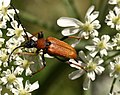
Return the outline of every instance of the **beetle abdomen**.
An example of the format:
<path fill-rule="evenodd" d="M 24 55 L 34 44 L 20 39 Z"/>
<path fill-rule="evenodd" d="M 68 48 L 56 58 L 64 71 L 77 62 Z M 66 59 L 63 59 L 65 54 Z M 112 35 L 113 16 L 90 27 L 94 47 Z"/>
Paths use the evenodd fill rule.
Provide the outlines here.
<path fill-rule="evenodd" d="M 76 59 L 77 58 L 77 54 L 75 49 L 68 44 L 64 42 L 53 37 L 48 37 L 46 40 L 46 41 L 52 43 L 48 46 L 47 50 L 48 54 L 53 55 L 55 55 L 67 58 Z"/>

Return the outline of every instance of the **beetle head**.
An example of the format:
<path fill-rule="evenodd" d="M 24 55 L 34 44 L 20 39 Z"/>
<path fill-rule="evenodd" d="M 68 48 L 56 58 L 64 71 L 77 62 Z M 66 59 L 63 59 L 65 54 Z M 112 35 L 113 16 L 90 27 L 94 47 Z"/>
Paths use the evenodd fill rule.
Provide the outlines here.
<path fill-rule="evenodd" d="M 36 41 L 32 40 L 32 39 L 29 40 L 22 46 L 28 48 L 32 48 L 36 47 L 37 43 L 36 45 Z"/>

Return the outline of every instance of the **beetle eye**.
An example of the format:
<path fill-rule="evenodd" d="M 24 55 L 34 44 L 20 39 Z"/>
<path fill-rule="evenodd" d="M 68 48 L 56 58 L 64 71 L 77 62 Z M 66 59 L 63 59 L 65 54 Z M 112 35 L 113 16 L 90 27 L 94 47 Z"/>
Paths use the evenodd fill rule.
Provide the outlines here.
<path fill-rule="evenodd" d="M 48 46 L 52 43 L 50 42 L 48 42 L 47 41 L 46 46 Z"/>

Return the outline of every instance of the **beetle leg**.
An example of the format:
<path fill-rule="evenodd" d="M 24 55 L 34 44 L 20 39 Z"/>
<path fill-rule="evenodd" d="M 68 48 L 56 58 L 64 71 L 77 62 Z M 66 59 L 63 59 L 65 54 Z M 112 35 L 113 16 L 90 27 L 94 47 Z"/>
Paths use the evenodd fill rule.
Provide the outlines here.
<path fill-rule="evenodd" d="M 36 74 L 44 69 L 46 65 L 44 66 L 38 70 L 36 72 L 32 73 L 32 76 Z"/>
<path fill-rule="evenodd" d="M 65 36 L 59 40 L 64 40 L 69 38 L 73 38 L 79 40 L 83 38 L 76 36 Z"/>
<path fill-rule="evenodd" d="M 62 62 L 64 62 L 70 65 L 71 64 L 72 64 L 79 67 L 85 71 L 87 72 L 87 71 L 83 66 L 75 64 L 71 62 L 68 61 L 70 60 L 63 60 L 59 58 L 56 56 L 54 56 L 55 58 Z M 73 59 L 77 62 L 79 61 L 77 59 Z"/>
<path fill-rule="evenodd" d="M 18 52 L 15 54 L 22 55 L 36 55 L 36 53 L 30 52 Z"/>
<path fill-rule="evenodd" d="M 59 40 L 63 40 L 62 41 L 68 38 L 68 36 L 64 36 Z"/>
<path fill-rule="evenodd" d="M 44 51 L 42 55 L 42 61 L 45 68 L 46 64 L 46 63 L 44 55 L 45 53 Z"/>
<path fill-rule="evenodd" d="M 45 53 L 44 49 L 43 52 L 42 57 L 43 67 L 36 71 L 37 72 L 35 72 L 31 74 L 34 75 L 41 71 L 46 67 L 46 63 L 44 55 Z M 35 52 L 39 52 L 39 48 L 38 50 Z"/>
<path fill-rule="evenodd" d="M 43 50 L 42 59 L 43 64 L 44 68 L 46 65 L 45 56 L 44 58 L 45 50 Z M 36 52 L 38 54 L 40 50 L 41 49 L 37 49 Z"/>

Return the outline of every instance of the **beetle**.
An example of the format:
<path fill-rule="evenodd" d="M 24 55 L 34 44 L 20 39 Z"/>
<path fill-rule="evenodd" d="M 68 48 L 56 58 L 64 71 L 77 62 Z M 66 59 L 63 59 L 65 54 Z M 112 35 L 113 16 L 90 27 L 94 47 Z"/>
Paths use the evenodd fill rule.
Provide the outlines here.
<path fill-rule="evenodd" d="M 69 59 L 75 59 L 76 61 L 77 57 L 77 53 L 75 49 L 73 47 L 66 43 L 67 42 L 61 41 L 67 38 L 69 38 L 69 36 L 65 36 L 60 40 L 54 37 L 47 37 L 45 40 L 43 33 L 44 32 L 39 32 L 35 34 L 30 37 L 29 38 L 25 29 L 21 23 L 21 22 L 16 10 L 12 4 L 13 9 L 14 9 L 19 22 L 22 26 L 23 28 L 24 33 L 25 31 L 25 35 L 27 39 L 27 40 L 23 45 L 19 46 L 14 49 L 13 50 L 10 54 L 8 58 L 8 65 L 10 61 L 10 58 L 13 52 L 17 49 L 21 47 L 28 48 L 34 48 L 38 49 L 36 50 L 36 54 L 37 52 L 38 54 L 41 49 L 43 50 L 42 59 L 44 67 L 39 70 L 38 71 L 38 72 L 43 69 L 46 65 L 45 61 L 44 54 L 48 53 L 48 54 L 53 56 L 58 56 L 63 57 Z M 38 40 L 36 41 L 31 38 L 35 36 L 36 35 L 38 36 Z M 76 38 L 78 39 L 80 38 L 74 37 L 72 38 Z M 56 58 L 60 60 L 58 57 L 56 57 Z M 81 65 L 80 67 L 82 68 Z"/>
<path fill-rule="evenodd" d="M 15 48 L 10 54 L 8 60 L 9 63 L 10 59 L 10 58 L 13 52 L 17 49 L 21 47 L 28 48 L 34 48 L 38 49 L 36 51 L 36 53 L 40 53 L 39 52 L 42 48 L 43 52 L 42 57 L 44 66 L 45 64 L 44 54 L 47 53 L 50 55 L 54 56 L 58 56 L 63 57 L 69 59 L 77 59 L 77 53 L 75 49 L 71 46 L 65 42 L 58 39 L 54 37 L 47 37 L 46 40 L 43 36 L 43 32 L 39 32 L 29 38 L 29 40 L 28 40 L 22 45 Z M 35 41 L 31 38 L 35 36 L 36 35 L 38 35 L 38 39 L 39 40 Z M 69 38 L 65 36 L 63 39 L 67 38 Z"/>

